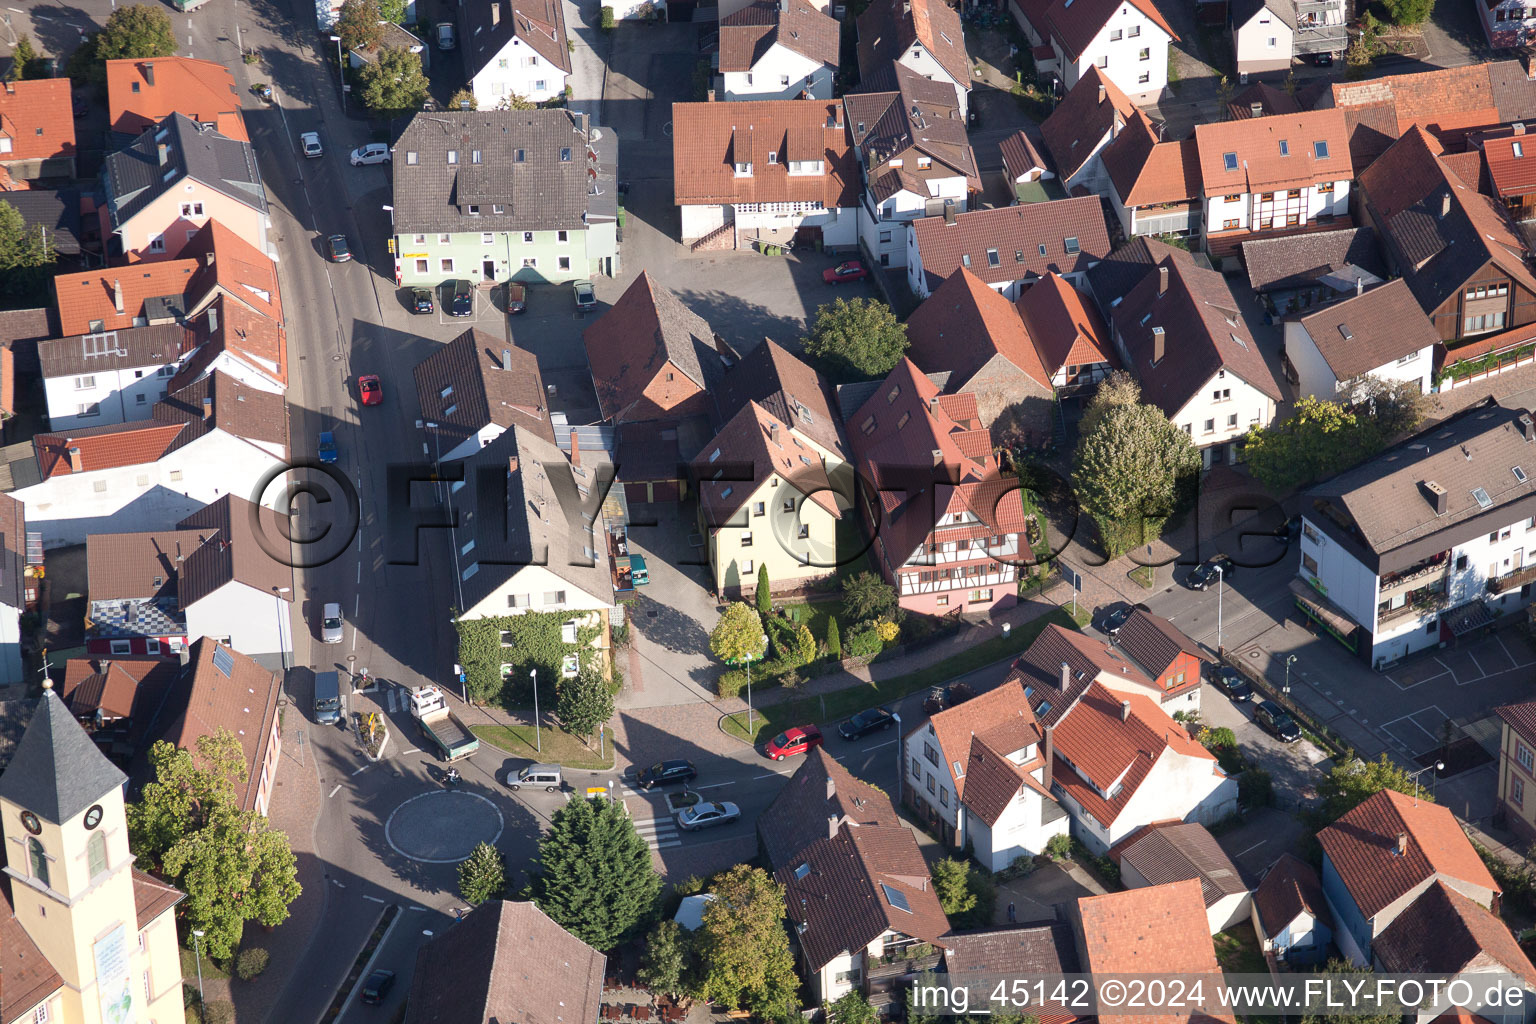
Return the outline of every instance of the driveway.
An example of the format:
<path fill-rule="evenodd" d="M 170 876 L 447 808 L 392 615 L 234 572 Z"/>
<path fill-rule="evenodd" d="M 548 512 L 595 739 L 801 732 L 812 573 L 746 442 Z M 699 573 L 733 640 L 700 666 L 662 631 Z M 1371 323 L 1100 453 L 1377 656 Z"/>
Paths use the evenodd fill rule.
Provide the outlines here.
<path fill-rule="evenodd" d="M 1249 813 L 1243 823 L 1219 836 L 1216 842 L 1239 868 L 1247 885 L 1251 888 L 1257 884 L 1268 867 L 1283 853 L 1299 854 L 1300 842 L 1305 833 L 1304 824 L 1295 816 L 1274 808 L 1260 808 Z"/>
<path fill-rule="evenodd" d="M 709 635 L 719 616 L 718 606 L 707 589 L 708 571 L 705 548 L 692 542 L 699 539 L 692 501 L 683 504 L 661 503 L 632 505 L 628 539 L 633 551 L 646 557 L 651 583 L 637 590 L 635 601 L 627 606 L 633 640 L 624 669 L 627 683 L 616 701 L 621 709 L 671 706 L 712 700 L 714 679 L 720 667 L 709 651 Z"/>
<path fill-rule="evenodd" d="M 1201 692 L 1201 718 L 1206 726 L 1231 728 L 1240 750 L 1250 764 L 1269 773 L 1273 782 L 1278 806 L 1291 811 L 1315 797 L 1315 788 L 1322 777 L 1329 754 L 1304 738 L 1294 743 L 1286 744 L 1273 737 L 1252 721 L 1252 702 L 1234 703 L 1208 683 Z"/>
<path fill-rule="evenodd" d="M 1048 864 L 1023 877 L 998 885 L 994 917 L 994 924 L 1007 924 L 1007 905 L 1014 903 L 1017 922 L 1037 922 L 1056 918 L 1067 919 L 1067 911 L 1082 897 L 1104 894 L 1107 890 L 1084 868 L 1070 860 Z"/>

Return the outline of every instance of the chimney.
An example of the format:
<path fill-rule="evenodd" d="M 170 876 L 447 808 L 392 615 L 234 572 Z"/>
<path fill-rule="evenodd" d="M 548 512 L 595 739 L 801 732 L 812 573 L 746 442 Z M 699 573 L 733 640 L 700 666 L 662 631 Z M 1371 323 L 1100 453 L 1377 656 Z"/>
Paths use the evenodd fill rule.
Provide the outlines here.
<path fill-rule="evenodd" d="M 939 407 L 939 396 L 936 392 L 930 399 L 930 407 L 929 405 L 930 412 L 936 414 Z"/>
<path fill-rule="evenodd" d="M 113 298 L 115 311 L 119 316 L 125 313 L 123 293 L 120 280 L 115 278 L 113 285 Z"/>
<path fill-rule="evenodd" d="M 1062 661 L 1060 667 L 1060 688 L 1064 695 L 1069 688 L 1071 681 L 1071 669 L 1068 662 Z"/>
<path fill-rule="evenodd" d="M 829 801 L 835 797 L 835 781 L 829 773 L 826 782 L 826 797 Z"/>
<path fill-rule="evenodd" d="M 956 211 L 954 205 L 950 204 L 946 204 L 944 210 L 944 221 L 946 226 L 954 226 L 956 223 Z"/>
<path fill-rule="evenodd" d="M 1445 487 L 1432 480 L 1425 480 L 1423 485 L 1429 496 L 1429 500 L 1434 509 L 1437 516 L 1445 515 L 1448 510 L 1448 492 Z"/>
<path fill-rule="evenodd" d="M 493 26 L 499 24 L 500 16 L 500 5 L 499 0 L 492 0 L 491 5 L 491 21 Z"/>
<path fill-rule="evenodd" d="M 1526 132 L 1526 125 L 1522 122 L 1515 122 L 1512 126 L 1512 133 L 1516 136 L 1523 136 Z"/>
<path fill-rule="evenodd" d="M 506 371 L 513 370 L 511 349 L 502 349 L 502 369 Z"/>
<path fill-rule="evenodd" d="M 1131 709 L 1131 703 L 1127 700 L 1121 700 L 1121 721 L 1127 721 L 1130 715 Z"/>
<path fill-rule="evenodd" d="M 1407 832 L 1399 832 L 1396 837 L 1395 852 L 1397 856 L 1405 856 L 1407 847 Z"/>
<path fill-rule="evenodd" d="M 67 449 L 67 453 L 69 457 L 70 467 L 72 472 L 83 472 L 83 462 L 80 448 L 76 446 L 72 446 Z"/>
<path fill-rule="evenodd" d="M 210 396 L 205 396 L 202 401 L 203 418 L 206 420 L 211 418 L 213 414 L 213 398 Z"/>
<path fill-rule="evenodd" d="M 1451 198 L 1449 191 L 1442 196 L 1441 200 L 1440 217 L 1443 218 L 1450 214 Z"/>
<path fill-rule="evenodd" d="M 1158 296 L 1166 294 L 1168 285 L 1168 268 L 1166 265 L 1158 266 Z"/>
<path fill-rule="evenodd" d="M 779 10 L 782 12 L 787 12 L 789 9 L 789 5 L 788 0 L 779 0 Z"/>
<path fill-rule="evenodd" d="M 1263 106 L 1261 102 L 1253 102 L 1250 106 L 1250 110 L 1252 118 L 1258 118 L 1263 116 Z"/>
<path fill-rule="evenodd" d="M 839 822 L 839 816 L 836 814 L 829 814 L 827 819 L 828 823 L 828 839 L 836 838 Z"/>
<path fill-rule="evenodd" d="M 1152 329 L 1153 337 L 1153 348 L 1152 363 L 1154 366 L 1160 363 L 1163 359 L 1165 355 L 1165 343 L 1166 336 L 1164 330 L 1161 326 L 1157 326 Z"/>
<path fill-rule="evenodd" d="M 211 251 L 205 254 L 205 266 L 212 267 L 215 263 L 215 253 Z"/>
<path fill-rule="evenodd" d="M 1520 424 L 1523 437 L 1527 442 L 1536 440 L 1536 421 L 1530 413 L 1523 413 L 1518 420 Z"/>
<path fill-rule="evenodd" d="M 1364 286 L 1363 278 L 1357 278 L 1356 283 L 1356 295 L 1359 296 L 1363 294 Z"/>
<path fill-rule="evenodd" d="M 218 311 L 216 307 L 210 307 L 207 314 L 207 328 L 210 335 L 218 331 Z"/>
<path fill-rule="evenodd" d="M 943 451 L 938 449 L 933 449 L 931 452 L 933 459 L 933 466 L 938 467 L 943 465 Z"/>
<path fill-rule="evenodd" d="M 779 425 L 775 422 L 769 424 L 769 441 L 776 446 L 780 446 L 779 435 Z"/>
<path fill-rule="evenodd" d="M 1051 792 L 1053 777 L 1054 742 L 1054 726 L 1047 724 L 1044 728 L 1044 743 L 1042 785 L 1047 793 Z"/>
<path fill-rule="evenodd" d="M 517 456 L 514 455 L 508 458 L 508 469 L 509 475 L 516 475 L 519 470 L 519 464 Z"/>
<path fill-rule="evenodd" d="M 1100 106 L 1105 102 L 1106 96 L 1106 89 L 1105 85 L 1101 83 L 1098 87 L 1097 98 L 1097 102 Z"/>
<path fill-rule="evenodd" d="M 147 84 L 152 87 L 155 85 L 155 74 L 153 62 L 147 62 L 142 65 L 144 77 Z"/>
<path fill-rule="evenodd" d="M 168 145 L 160 142 L 157 146 L 157 151 L 158 165 L 164 167 L 168 162 Z"/>
<path fill-rule="evenodd" d="M 570 432 L 570 461 L 574 467 L 580 468 L 581 463 L 579 446 L 578 431 L 573 428 Z"/>

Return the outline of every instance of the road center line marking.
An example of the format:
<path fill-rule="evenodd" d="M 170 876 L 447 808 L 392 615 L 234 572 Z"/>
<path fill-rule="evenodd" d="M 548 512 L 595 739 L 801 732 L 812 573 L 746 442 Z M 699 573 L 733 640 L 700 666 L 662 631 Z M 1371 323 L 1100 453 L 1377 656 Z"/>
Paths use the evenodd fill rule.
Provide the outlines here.
<path fill-rule="evenodd" d="M 793 774 L 792 772 L 771 772 L 763 775 L 755 776 L 754 780 L 777 776 L 782 777 L 786 777 Z"/>
<path fill-rule="evenodd" d="M 861 752 L 867 752 L 891 745 L 899 741 L 893 739 L 861 749 Z"/>
<path fill-rule="evenodd" d="M 368 769 L 371 765 L 366 764 L 357 769 L 352 773 L 351 773 L 353 777 Z"/>
<path fill-rule="evenodd" d="M 727 782 L 703 787 L 695 787 L 695 791 L 700 791 L 718 788 L 722 788 L 731 785 L 735 785 L 735 780 Z"/>
<path fill-rule="evenodd" d="M 328 799 L 335 796 L 340 789 L 342 785 L 338 783 L 332 790 L 328 795 Z"/>

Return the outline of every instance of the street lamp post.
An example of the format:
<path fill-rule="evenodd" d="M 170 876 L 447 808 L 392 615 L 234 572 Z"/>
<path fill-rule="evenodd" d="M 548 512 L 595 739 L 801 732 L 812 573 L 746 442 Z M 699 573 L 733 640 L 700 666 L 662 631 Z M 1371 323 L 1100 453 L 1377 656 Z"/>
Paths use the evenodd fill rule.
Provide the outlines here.
<path fill-rule="evenodd" d="M 537 688 L 537 669 L 531 669 L 530 674 L 533 685 L 533 693 L 535 709 L 536 751 L 541 754 L 542 750 L 539 722 L 540 717 L 539 710 Z"/>
<path fill-rule="evenodd" d="M 1297 660 L 1297 655 L 1293 654 L 1286 657 L 1285 668 L 1285 679 L 1282 694 L 1283 698 L 1288 702 L 1289 700 L 1290 686 L 1289 682 L 1291 665 Z"/>
<path fill-rule="evenodd" d="M 283 638 L 283 595 L 291 593 L 291 587 L 274 586 L 273 590 L 276 597 L 277 625 L 278 625 L 280 656 L 284 670 L 289 669 L 288 658 L 291 644 Z"/>
<path fill-rule="evenodd" d="M 893 712 L 892 716 L 894 720 L 897 734 L 896 750 L 897 766 L 897 806 L 901 804 L 903 783 L 903 775 L 905 768 L 904 744 L 901 733 L 901 718 L 898 712 Z"/>
<path fill-rule="evenodd" d="M 343 113 L 345 113 L 346 105 L 346 89 L 344 77 L 344 59 L 342 53 L 342 41 L 340 35 L 331 35 L 331 40 L 336 43 L 338 59 L 338 79 L 341 92 L 341 100 Z"/>
<path fill-rule="evenodd" d="M 1217 648 L 1218 656 L 1222 653 L 1223 648 L 1222 641 L 1222 607 L 1224 592 L 1224 570 L 1219 564 L 1214 566 L 1218 576 L 1218 619 Z"/>
<path fill-rule="evenodd" d="M 749 715 L 748 730 L 749 736 L 753 731 L 755 720 L 751 691 L 751 663 L 762 658 L 766 651 L 768 640 L 764 632 L 762 649 L 755 655 L 751 655 L 727 662 L 734 665 L 745 665 L 746 671 L 746 683 L 748 710 Z"/>
<path fill-rule="evenodd" d="M 201 971 L 200 944 L 200 940 L 206 933 L 202 930 L 194 930 L 198 980 L 199 988 L 199 1005 L 202 1006 L 204 1000 L 203 987 L 203 983 Z"/>
<path fill-rule="evenodd" d="M 1427 766 L 1416 772 L 1410 773 L 1408 777 L 1414 781 L 1414 797 L 1415 805 L 1417 805 L 1419 793 L 1419 784 L 1418 780 L 1420 776 L 1427 772 L 1434 771 L 1443 771 L 1446 764 L 1442 761 L 1437 761 L 1433 765 Z"/>

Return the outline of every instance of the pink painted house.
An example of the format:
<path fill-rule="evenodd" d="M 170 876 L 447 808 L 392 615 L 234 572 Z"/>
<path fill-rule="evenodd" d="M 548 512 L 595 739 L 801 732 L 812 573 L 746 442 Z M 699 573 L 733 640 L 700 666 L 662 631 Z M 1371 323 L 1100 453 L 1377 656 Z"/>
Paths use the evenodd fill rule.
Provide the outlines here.
<path fill-rule="evenodd" d="M 1016 479 L 1002 477 L 973 393 L 945 394 L 907 358 L 901 362 L 845 420 L 859 475 L 861 514 L 874 540 L 871 550 L 882 574 L 899 590 L 901 607 L 926 614 L 986 614 L 1017 602 L 1018 563 L 1031 557 L 1024 536 L 1026 518 Z M 847 409 L 849 387 L 839 396 Z"/>

